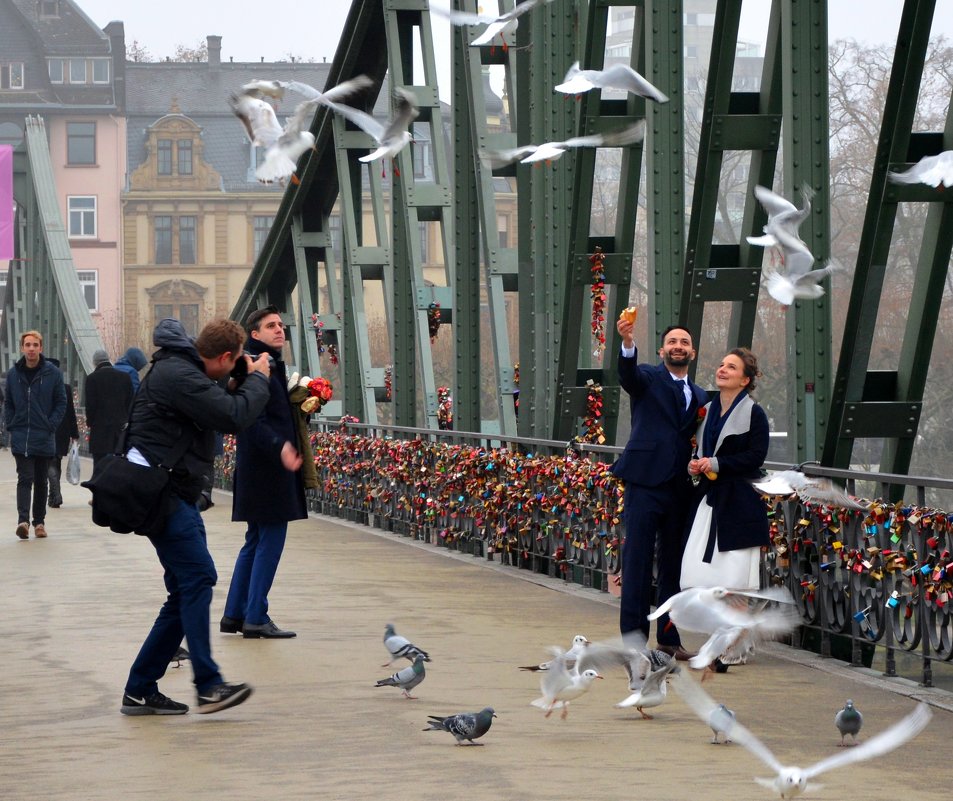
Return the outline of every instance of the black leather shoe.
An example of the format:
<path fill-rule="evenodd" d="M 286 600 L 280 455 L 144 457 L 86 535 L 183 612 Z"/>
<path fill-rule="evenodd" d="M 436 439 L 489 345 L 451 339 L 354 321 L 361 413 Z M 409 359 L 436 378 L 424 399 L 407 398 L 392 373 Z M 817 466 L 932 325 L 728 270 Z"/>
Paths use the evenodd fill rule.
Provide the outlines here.
<path fill-rule="evenodd" d="M 254 624 L 245 624 L 242 629 L 244 638 L 295 638 L 297 632 L 282 630 L 270 619 L 267 623 L 258 625 Z"/>
<path fill-rule="evenodd" d="M 676 646 L 662 645 L 658 645 L 657 648 L 661 652 L 673 657 L 678 661 L 689 661 L 697 655 L 696 653 L 688 652 L 680 645 Z"/>
<path fill-rule="evenodd" d="M 243 620 L 224 616 L 220 620 L 220 632 L 225 633 L 241 633 L 243 628 Z"/>

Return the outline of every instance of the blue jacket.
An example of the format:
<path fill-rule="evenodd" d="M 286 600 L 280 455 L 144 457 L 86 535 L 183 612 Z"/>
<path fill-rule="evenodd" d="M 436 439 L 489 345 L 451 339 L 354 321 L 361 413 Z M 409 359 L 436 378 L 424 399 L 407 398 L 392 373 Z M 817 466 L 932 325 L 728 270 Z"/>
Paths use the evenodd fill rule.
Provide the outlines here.
<path fill-rule="evenodd" d="M 134 394 L 139 391 L 140 383 L 139 371 L 149 362 L 141 349 L 135 347 L 131 347 L 126 350 L 123 356 L 119 358 L 113 366 L 116 369 L 129 375 L 132 385 Z"/>
<path fill-rule="evenodd" d="M 12 453 L 27 456 L 54 457 L 56 453 L 55 442 L 55 433 L 66 412 L 66 395 L 62 373 L 41 354 L 38 371 L 29 382 L 25 373 L 26 364 L 25 357 L 21 357 L 8 373 L 4 409 L 6 426 L 11 436 Z"/>
<path fill-rule="evenodd" d="M 685 410 L 683 392 L 664 365 L 638 364 L 638 351 L 631 357 L 620 356 L 618 368 L 620 384 L 630 397 L 631 419 L 630 437 L 624 451 L 611 468 L 613 475 L 627 482 L 653 488 L 678 475 L 687 477 L 687 464 L 691 457 L 691 437 L 697 427 L 697 413 L 699 406 L 707 402 L 707 392 L 690 381 L 688 385 L 694 396 L 689 408 Z"/>
<path fill-rule="evenodd" d="M 237 434 L 232 520 L 262 523 L 278 523 L 307 518 L 307 512 L 301 471 L 290 472 L 281 464 L 280 453 L 285 443 L 289 442 L 298 449 L 297 434 L 288 393 L 285 366 L 279 353 L 266 347 L 260 340 L 249 338 L 245 350 L 255 357 L 266 351 L 276 360 L 269 381 L 270 399 L 254 424 Z M 311 453 L 304 453 L 303 458 L 312 458 Z"/>

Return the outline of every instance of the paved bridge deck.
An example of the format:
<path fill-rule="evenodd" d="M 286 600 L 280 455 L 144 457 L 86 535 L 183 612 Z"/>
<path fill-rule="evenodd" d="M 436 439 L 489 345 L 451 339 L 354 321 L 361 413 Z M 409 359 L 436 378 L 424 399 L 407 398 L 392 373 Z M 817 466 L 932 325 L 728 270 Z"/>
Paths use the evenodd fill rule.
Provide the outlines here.
<path fill-rule="evenodd" d="M 213 651 L 227 680 L 250 681 L 257 691 L 243 706 L 208 716 L 127 718 L 118 713 L 126 672 L 164 597 L 160 568 L 148 541 L 110 533 L 91 525 L 86 491 L 64 483 L 64 506 L 47 514 L 48 540 L 16 540 L 14 459 L 5 451 L 0 454 L 0 585 L 3 595 L 0 713 L 0 800 L 63 799 L 398 799 L 446 798 L 473 801 L 648 798 L 743 801 L 770 797 L 750 779 L 766 770 L 739 746 L 712 746 L 709 731 L 675 695 L 650 722 L 612 706 L 628 694 L 622 676 L 610 676 L 572 706 L 568 720 L 547 719 L 528 703 L 538 695 L 537 681 L 515 667 L 544 658 L 546 644 L 567 644 L 575 633 L 606 639 L 616 634 L 617 609 L 609 596 L 320 516 L 293 524 L 270 604 L 276 622 L 299 633 L 294 641 L 263 641 L 213 633 Z M 850 696 L 865 715 L 864 734 L 874 734 L 907 712 L 918 697 L 936 705 L 932 725 L 900 754 L 824 776 L 818 798 L 843 799 L 859 792 L 868 799 L 924 798 L 947 772 L 953 696 L 774 645 L 705 685 L 788 763 L 810 763 L 836 751 L 835 710 Z M 413 702 L 374 682 L 397 668 L 380 668 L 386 654 L 380 638 L 386 621 L 430 652 L 433 660 Z M 221 575 L 211 613 L 217 622 L 243 528 L 229 521 L 230 497 L 216 493 L 217 506 L 206 515 L 210 547 Z M 499 715 L 482 748 L 455 747 L 449 734 L 422 732 L 427 715 L 478 709 L 492 705 Z M 160 686 L 170 697 L 194 703 L 190 668 L 170 670 Z"/>

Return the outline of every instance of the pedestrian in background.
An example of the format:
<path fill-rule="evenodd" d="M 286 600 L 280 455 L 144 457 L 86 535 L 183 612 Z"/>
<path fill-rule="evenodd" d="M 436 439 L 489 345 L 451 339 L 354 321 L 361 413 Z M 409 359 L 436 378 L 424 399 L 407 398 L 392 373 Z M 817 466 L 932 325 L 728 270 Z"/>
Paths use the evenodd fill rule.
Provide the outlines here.
<path fill-rule="evenodd" d="M 134 393 L 138 392 L 140 385 L 140 377 L 139 372 L 147 365 L 148 361 L 143 351 L 136 347 L 130 347 L 125 351 L 124 355 L 117 360 L 114 365 L 115 369 L 128 375 L 132 383 Z"/>
<path fill-rule="evenodd" d="M 20 345 L 22 356 L 8 372 L 6 387 L 4 411 L 7 428 L 11 438 L 11 449 L 15 457 L 18 477 L 16 494 L 18 521 L 15 533 L 22 541 L 29 538 L 32 495 L 32 521 L 35 537 L 44 539 L 47 535 L 45 525 L 48 485 L 48 461 L 55 456 L 54 434 L 66 411 L 66 395 L 61 372 L 42 355 L 43 338 L 39 331 L 31 330 L 20 335 Z"/>
<path fill-rule="evenodd" d="M 86 420 L 89 431 L 89 448 L 94 464 L 104 455 L 116 453 L 131 409 L 134 393 L 133 385 L 129 376 L 113 367 L 105 350 L 99 349 L 93 355 L 94 370 L 86 378 L 84 388 Z"/>
<path fill-rule="evenodd" d="M 53 508 L 60 508 L 63 503 L 61 488 L 62 466 L 62 458 L 68 455 L 72 443 L 79 440 L 79 433 L 72 388 L 64 379 L 64 388 L 66 396 L 66 411 L 55 433 L 55 453 L 48 466 L 48 507 Z M 47 359 L 65 374 L 67 368 L 54 358 Z"/>

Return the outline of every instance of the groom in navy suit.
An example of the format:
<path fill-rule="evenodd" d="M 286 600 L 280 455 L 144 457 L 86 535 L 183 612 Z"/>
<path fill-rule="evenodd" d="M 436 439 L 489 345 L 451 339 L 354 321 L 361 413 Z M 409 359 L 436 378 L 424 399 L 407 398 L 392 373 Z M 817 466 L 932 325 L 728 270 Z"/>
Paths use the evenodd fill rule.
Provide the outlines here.
<path fill-rule="evenodd" d="M 707 393 L 688 380 L 689 366 L 695 357 L 691 332 L 681 326 L 671 326 L 663 332 L 659 354 L 662 364 L 638 364 L 632 323 L 621 318 L 616 325 L 623 341 L 618 369 L 621 387 L 630 395 L 631 433 L 624 452 L 612 467 L 612 474 L 625 482 L 624 501 L 625 541 L 622 552 L 622 581 L 620 627 L 622 634 L 639 629 L 648 637 L 649 627 L 648 615 L 653 602 L 660 604 L 679 591 L 679 577 L 692 484 L 686 467 L 691 457 L 691 438 L 697 427 L 697 412 L 707 401 Z M 693 656 L 682 648 L 678 631 L 665 614 L 657 622 L 657 641 L 660 649 L 683 661 Z M 657 599 L 652 598 L 652 570 L 657 538 Z"/>

